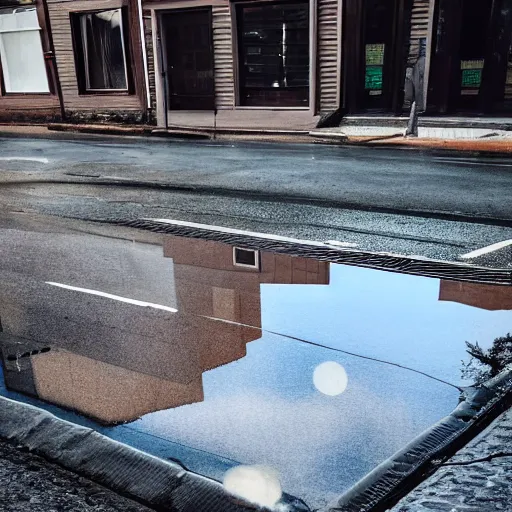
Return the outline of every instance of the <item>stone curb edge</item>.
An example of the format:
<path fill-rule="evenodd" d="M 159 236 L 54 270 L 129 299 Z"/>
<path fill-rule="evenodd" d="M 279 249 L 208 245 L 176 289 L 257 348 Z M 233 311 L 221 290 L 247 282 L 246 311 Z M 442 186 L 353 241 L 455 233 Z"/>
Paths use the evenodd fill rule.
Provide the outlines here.
<path fill-rule="evenodd" d="M 0 397 L 0 438 L 46 459 L 135 501 L 159 511 L 172 512 L 243 512 L 254 511 L 256 507 L 240 500 L 226 492 L 220 483 L 186 470 L 176 463 L 168 462 L 108 438 L 89 428 L 83 427 L 58 418 L 50 413 L 31 405 Z M 304 512 L 310 510 L 300 501 L 285 494 L 280 503 L 280 512 Z"/>
<path fill-rule="evenodd" d="M 311 135 L 309 130 L 298 131 L 280 130 L 250 130 L 225 129 L 214 132 L 225 140 L 235 140 L 239 137 L 250 142 L 252 136 L 257 141 L 262 137 L 267 137 L 266 141 L 353 146 L 384 149 L 428 151 L 459 152 L 473 153 L 492 156 L 509 156 L 512 151 L 512 141 L 501 141 L 474 139 L 432 139 L 424 138 L 415 140 L 385 136 L 364 138 L 341 135 L 336 137 L 325 134 Z M 93 125 L 86 125 L 59 123 L 41 124 L 0 124 L 0 137 L 17 137 L 52 138 L 58 134 L 73 136 L 99 135 L 121 137 L 125 136 L 155 138 L 209 139 L 213 137 L 213 130 L 173 127 L 167 132 L 163 129 L 157 129 L 153 126 Z M 16 133 L 5 130 L 1 131 L 2 126 L 11 127 L 43 127 L 47 129 L 47 134 Z"/>

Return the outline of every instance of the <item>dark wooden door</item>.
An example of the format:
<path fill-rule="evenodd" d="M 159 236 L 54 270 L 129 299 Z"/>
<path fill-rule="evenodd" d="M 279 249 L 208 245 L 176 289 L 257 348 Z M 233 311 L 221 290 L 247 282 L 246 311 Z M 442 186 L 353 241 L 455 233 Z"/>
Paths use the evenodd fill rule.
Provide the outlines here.
<path fill-rule="evenodd" d="M 502 110 L 504 106 L 512 35 L 512 0 L 439 0 L 436 8 L 434 38 L 432 46 L 431 67 L 428 97 L 429 111 L 435 113 L 487 114 Z"/>
<path fill-rule="evenodd" d="M 213 110 L 215 106 L 214 75 L 211 10 L 212 9 L 193 9 L 176 11 L 162 15 L 162 24 L 167 65 L 167 89 L 170 110 Z"/>
<path fill-rule="evenodd" d="M 349 113 L 368 112 L 399 112 L 402 106 L 407 52 L 405 37 L 410 16 L 411 0 L 345 0 L 343 18 L 343 89 L 344 106 Z"/>

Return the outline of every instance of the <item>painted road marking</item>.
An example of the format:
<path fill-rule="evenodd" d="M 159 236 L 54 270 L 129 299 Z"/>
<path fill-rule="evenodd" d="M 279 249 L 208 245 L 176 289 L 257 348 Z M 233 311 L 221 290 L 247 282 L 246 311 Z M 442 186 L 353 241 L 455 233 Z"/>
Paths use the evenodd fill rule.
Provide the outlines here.
<path fill-rule="evenodd" d="M 488 161 L 484 162 L 453 158 L 440 157 L 433 160 L 439 162 L 460 164 L 467 165 L 479 166 L 484 167 L 512 167 L 512 163 L 508 163 L 490 162 Z"/>
<path fill-rule="evenodd" d="M 179 310 L 170 307 L 138 300 L 132 299 L 111 294 L 104 292 L 88 289 L 76 287 L 59 283 L 53 282 L 46 282 L 46 284 L 69 290 L 76 291 L 89 294 L 103 297 L 115 300 L 122 302 L 140 306 L 153 308 L 171 312 L 175 313 Z"/>
<path fill-rule="evenodd" d="M 222 233 L 238 235 L 274 241 L 279 241 L 312 246 L 317 247 L 334 247 L 339 246 L 340 248 L 345 247 L 357 247 L 357 244 L 351 242 L 331 241 L 324 242 L 298 239 L 276 235 L 230 228 L 220 226 L 170 219 L 144 218 L 142 220 L 177 226 L 202 229 Z M 398 254 L 388 252 L 384 253 L 389 256 L 401 256 Z"/>
<path fill-rule="evenodd" d="M 144 220 L 185 227 L 202 229 L 230 234 L 240 235 L 277 241 L 281 241 L 311 245 L 326 245 L 319 242 L 313 242 L 315 241 L 297 239 L 276 235 L 272 235 L 256 232 L 242 230 L 198 223 L 177 220 L 167 219 L 145 218 L 141 220 Z"/>
<path fill-rule="evenodd" d="M 328 240 L 324 242 L 327 246 L 328 245 L 343 247 L 357 247 L 358 244 L 351 242 L 346 242 L 335 240 Z"/>
<path fill-rule="evenodd" d="M 460 256 L 461 259 L 469 259 L 476 258 L 483 255 L 499 250 L 512 245 L 512 239 L 503 241 L 481 248 Z"/>
<path fill-rule="evenodd" d="M 42 157 L 0 157 L 0 161 L 28 161 L 41 163 L 48 164 L 49 162 L 48 158 Z"/>

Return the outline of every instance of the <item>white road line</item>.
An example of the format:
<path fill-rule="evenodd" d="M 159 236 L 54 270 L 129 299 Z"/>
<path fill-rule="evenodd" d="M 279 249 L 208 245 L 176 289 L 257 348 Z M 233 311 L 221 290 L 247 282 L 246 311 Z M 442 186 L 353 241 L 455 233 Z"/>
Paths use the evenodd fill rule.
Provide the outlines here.
<path fill-rule="evenodd" d="M 481 248 L 460 256 L 461 259 L 469 259 L 476 258 L 483 255 L 499 250 L 512 245 L 512 239 L 503 241 Z"/>
<path fill-rule="evenodd" d="M 264 239 L 304 244 L 318 246 L 325 246 L 326 244 L 319 242 L 313 242 L 315 241 L 297 239 L 275 235 L 271 235 L 263 233 L 242 230 L 198 223 L 168 219 L 144 218 L 141 220 L 145 220 L 178 226 L 202 229 L 230 234 L 241 235 Z"/>
<path fill-rule="evenodd" d="M 356 243 L 350 242 L 346 242 L 334 240 L 328 240 L 324 242 L 327 246 L 328 245 L 343 247 L 357 247 L 358 244 Z"/>
<path fill-rule="evenodd" d="M 122 302 L 140 306 L 145 307 L 167 311 L 175 313 L 179 310 L 166 306 L 161 305 L 133 299 L 123 297 L 99 291 L 88 289 L 76 287 L 59 283 L 53 282 L 47 282 L 44 284 L 55 286 L 61 288 L 80 292 L 103 297 L 115 300 Z"/>
<path fill-rule="evenodd" d="M 28 161 L 42 163 L 46 164 L 50 162 L 49 161 L 48 158 L 42 157 L 0 157 L 0 161 Z"/>
<path fill-rule="evenodd" d="M 171 219 L 143 218 L 139 220 L 149 221 L 178 226 L 203 229 L 222 233 L 246 236 L 256 238 L 273 241 L 280 241 L 312 246 L 314 247 L 333 248 L 338 245 L 340 250 L 344 247 L 352 247 L 351 242 L 343 242 L 337 241 L 331 245 L 330 243 L 317 241 L 298 239 L 263 233 L 242 230 L 213 225 L 204 224 L 178 220 Z M 402 256 L 398 253 L 386 252 L 379 252 L 373 254 L 385 254 L 389 256 Z M 357 247 L 358 244 L 353 245 Z M 420 259 L 424 259 L 422 256 Z"/>
<path fill-rule="evenodd" d="M 485 167 L 512 167 L 512 163 L 487 162 L 489 161 L 484 162 L 465 160 L 457 159 L 441 158 L 437 158 L 433 161 L 439 162 L 452 163 Z"/>

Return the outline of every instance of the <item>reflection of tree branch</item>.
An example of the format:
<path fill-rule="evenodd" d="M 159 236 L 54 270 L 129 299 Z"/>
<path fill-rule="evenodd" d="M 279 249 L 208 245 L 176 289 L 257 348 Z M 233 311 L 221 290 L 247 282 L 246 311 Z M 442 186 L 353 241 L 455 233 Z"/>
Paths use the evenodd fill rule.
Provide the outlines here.
<path fill-rule="evenodd" d="M 512 363 L 512 336 L 508 333 L 504 336 L 495 338 L 491 347 L 485 350 L 476 342 L 474 344 L 466 341 L 466 351 L 473 358 L 462 370 L 467 374 L 473 372 L 479 382 L 481 382 L 489 378 L 497 375 L 510 364 Z"/>
<path fill-rule="evenodd" d="M 495 452 L 485 457 L 457 462 L 448 462 L 439 464 L 439 466 L 460 466 L 469 465 L 482 462 L 486 462 L 490 461 L 495 458 L 512 457 L 512 452 Z"/>

